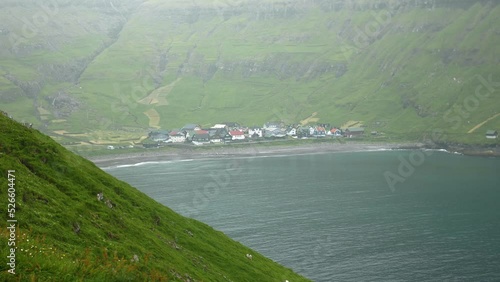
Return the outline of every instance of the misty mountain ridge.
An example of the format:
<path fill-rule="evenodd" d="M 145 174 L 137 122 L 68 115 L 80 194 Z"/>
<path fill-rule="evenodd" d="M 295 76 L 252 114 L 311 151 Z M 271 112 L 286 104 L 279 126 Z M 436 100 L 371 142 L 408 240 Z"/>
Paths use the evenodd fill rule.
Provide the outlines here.
<path fill-rule="evenodd" d="M 437 128 L 447 133 L 448 141 L 483 144 L 486 129 L 500 129 L 498 83 L 499 6 L 495 1 L 238 1 L 152 1 L 84 1 L 80 3 L 69 1 L 8 1 L 2 4 L 0 27 L 0 94 L 1 108 L 20 120 L 28 121 L 61 142 L 76 140 L 110 140 L 110 134 L 133 139 L 154 128 L 176 128 L 188 123 L 208 125 L 225 120 L 237 121 L 250 126 L 276 120 L 292 124 L 314 116 L 314 121 L 342 125 L 358 122 L 371 130 L 383 132 L 387 139 L 422 140 Z"/>

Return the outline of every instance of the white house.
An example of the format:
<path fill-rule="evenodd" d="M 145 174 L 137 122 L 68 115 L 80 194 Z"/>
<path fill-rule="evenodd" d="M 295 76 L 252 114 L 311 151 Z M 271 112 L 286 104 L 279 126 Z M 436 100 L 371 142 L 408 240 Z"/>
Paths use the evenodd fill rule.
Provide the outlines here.
<path fill-rule="evenodd" d="M 272 131 L 277 129 L 281 129 L 283 126 L 284 125 L 280 122 L 269 122 L 264 124 L 263 129 L 266 131 Z"/>
<path fill-rule="evenodd" d="M 262 137 L 263 137 L 263 132 L 261 128 L 253 127 L 254 128 L 249 128 L 248 131 L 248 136 L 251 138 L 255 136 Z"/>
<path fill-rule="evenodd" d="M 315 128 L 311 126 L 309 128 L 309 134 L 312 136 L 316 135 L 315 134 Z"/>
<path fill-rule="evenodd" d="M 291 128 L 287 133 L 288 136 L 296 136 L 297 134 L 297 129 L 295 128 Z"/>
<path fill-rule="evenodd" d="M 226 124 L 216 124 L 210 128 L 217 129 L 226 129 L 226 130 L 228 129 Z"/>
<path fill-rule="evenodd" d="M 498 132 L 494 130 L 488 130 L 486 133 L 486 138 L 491 139 L 496 139 L 498 136 Z"/>

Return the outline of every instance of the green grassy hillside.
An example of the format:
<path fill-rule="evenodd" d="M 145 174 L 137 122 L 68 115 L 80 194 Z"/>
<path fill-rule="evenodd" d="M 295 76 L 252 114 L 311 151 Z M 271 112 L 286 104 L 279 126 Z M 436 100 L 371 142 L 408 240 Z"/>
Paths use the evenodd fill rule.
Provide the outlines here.
<path fill-rule="evenodd" d="M 0 114 L 0 185 L 3 190 L 0 205 L 7 209 L 9 184 L 15 188 L 15 211 L 4 212 L 2 227 L 0 233 L 0 251 L 2 255 L 0 281 L 286 281 L 308 281 L 300 276 L 227 237 L 223 234 L 198 221 L 180 216 L 168 208 L 156 202 L 137 190 L 107 174 L 88 161 L 69 152 L 46 136 L 33 129 L 29 129 Z M 9 238 L 14 238 L 16 245 L 16 275 L 8 274 Z M 17 231 L 12 237 L 5 225 L 10 213 L 14 213 Z M 103 200 L 98 200 L 97 193 L 103 193 Z M 245 254 L 252 254 L 253 259 L 248 259 Z"/>
<path fill-rule="evenodd" d="M 0 62 L 0 108 L 11 113 L 19 120 L 29 121 L 61 142 L 76 140 L 92 141 L 137 138 L 150 128 L 176 128 L 188 123 L 210 124 L 229 120 L 255 126 L 275 119 L 295 124 L 315 113 L 320 122 L 342 125 L 350 121 L 360 121 L 371 130 L 377 130 L 400 139 L 415 140 L 424 138 L 434 129 L 441 129 L 449 134 L 448 140 L 466 143 L 484 143 L 486 129 L 500 129 L 499 61 L 500 7 L 496 1 L 406 0 L 402 1 L 380 0 L 324 1 L 320 0 L 226 1 L 207 0 L 191 1 L 127 0 L 117 4 L 105 1 L 59 1 L 50 8 L 24 0 L 1 3 Z"/>

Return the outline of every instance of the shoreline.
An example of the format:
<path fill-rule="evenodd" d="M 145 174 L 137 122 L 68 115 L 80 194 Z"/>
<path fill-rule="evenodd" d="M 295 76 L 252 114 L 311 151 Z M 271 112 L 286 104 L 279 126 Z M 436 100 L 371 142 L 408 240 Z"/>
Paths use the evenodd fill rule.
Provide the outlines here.
<path fill-rule="evenodd" d="M 347 142 L 345 143 L 327 143 L 294 145 L 254 146 L 247 144 L 240 144 L 236 146 L 229 146 L 225 145 L 209 147 L 186 146 L 185 148 L 173 148 L 170 150 L 154 150 L 145 152 L 129 153 L 95 156 L 86 158 L 101 168 L 107 168 L 121 166 L 130 166 L 150 162 L 176 161 L 244 157 L 269 157 L 274 156 L 319 154 L 323 153 L 346 152 L 361 152 L 380 151 L 403 150 L 417 150 L 421 149 L 440 150 L 469 156 L 486 157 L 500 157 L 500 147 L 489 147 L 467 146 L 458 144 L 439 146 L 421 143 L 369 143 Z"/>
<path fill-rule="evenodd" d="M 279 145 L 266 147 L 264 146 L 253 146 L 249 144 L 242 144 L 236 147 L 229 146 L 205 147 L 201 149 L 197 147 L 176 148 L 168 151 L 154 151 L 134 153 L 128 153 L 90 157 L 86 158 L 101 168 L 106 168 L 129 165 L 135 165 L 148 162 L 175 161 L 189 160 L 212 159 L 243 157 L 263 157 L 291 155 L 301 155 L 340 152 L 363 152 L 393 150 L 402 150 L 423 149 L 427 147 L 422 143 L 402 143 L 398 144 L 384 143 L 347 143 L 329 143 L 294 145 Z"/>

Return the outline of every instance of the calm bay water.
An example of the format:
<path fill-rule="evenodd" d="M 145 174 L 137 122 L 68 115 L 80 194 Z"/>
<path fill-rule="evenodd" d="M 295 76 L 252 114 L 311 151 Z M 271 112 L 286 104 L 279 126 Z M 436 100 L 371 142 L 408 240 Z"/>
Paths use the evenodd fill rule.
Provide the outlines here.
<path fill-rule="evenodd" d="M 427 158 L 392 192 L 383 174 L 388 170 L 396 174 L 402 157 L 408 159 L 410 151 L 388 151 L 382 152 L 336 153 L 310 155 L 182 161 L 145 164 L 106 169 L 109 173 L 129 183 L 158 201 L 182 214 L 203 221 L 238 241 L 315 281 L 500 281 L 500 159 L 470 157 L 436 152 Z"/>

